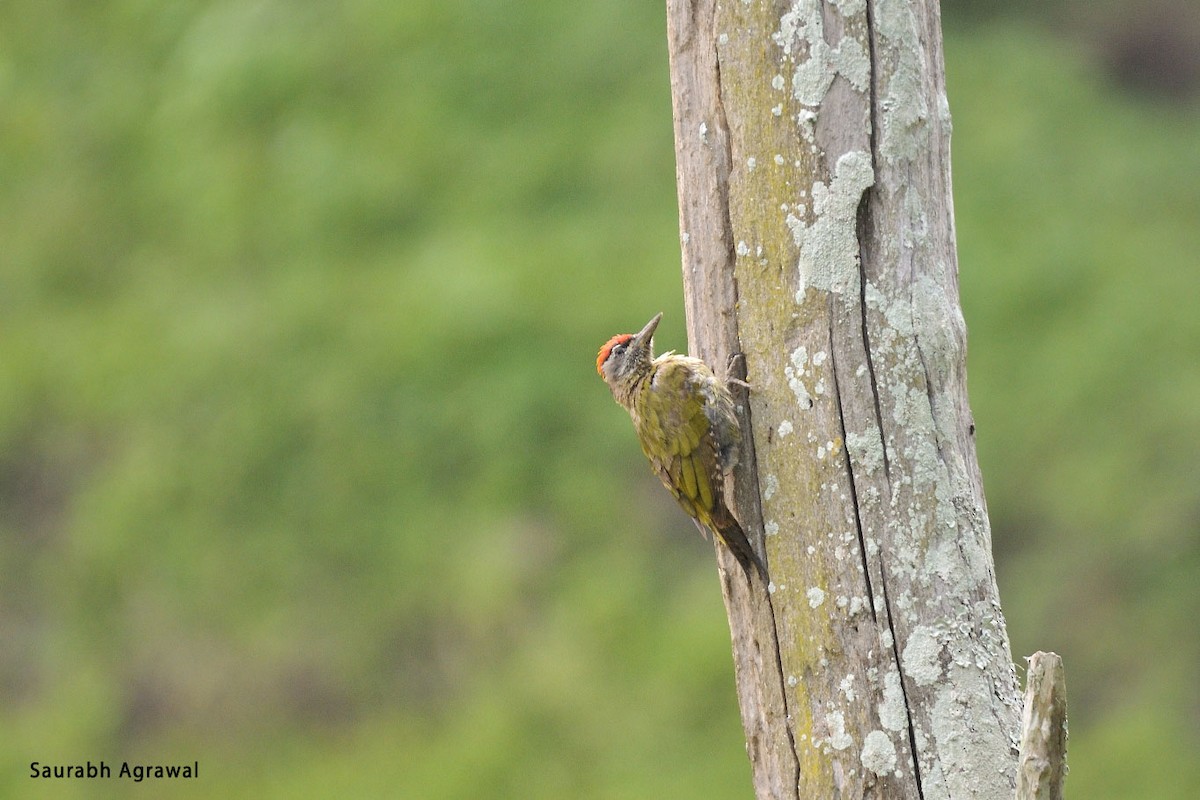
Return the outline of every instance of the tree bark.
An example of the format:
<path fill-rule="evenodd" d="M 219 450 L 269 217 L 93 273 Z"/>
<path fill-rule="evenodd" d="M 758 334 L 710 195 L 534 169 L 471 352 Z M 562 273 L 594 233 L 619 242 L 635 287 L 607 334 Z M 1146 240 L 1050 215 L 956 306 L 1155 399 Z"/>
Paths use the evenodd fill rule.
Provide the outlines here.
<path fill-rule="evenodd" d="M 721 550 L 723 587 L 731 629 L 741 709 L 758 798 L 1012 798 L 1015 785 L 1019 697 L 995 581 L 990 535 L 965 386 L 965 327 L 959 306 L 948 144 L 950 124 L 945 94 L 938 5 L 922 0 L 794 0 L 667 0 L 685 294 L 691 352 L 720 370 L 734 353 L 743 353 L 750 398 L 741 408 L 746 450 L 730 486 L 733 510 L 769 561 L 770 587 L 748 584 L 731 556 Z"/>

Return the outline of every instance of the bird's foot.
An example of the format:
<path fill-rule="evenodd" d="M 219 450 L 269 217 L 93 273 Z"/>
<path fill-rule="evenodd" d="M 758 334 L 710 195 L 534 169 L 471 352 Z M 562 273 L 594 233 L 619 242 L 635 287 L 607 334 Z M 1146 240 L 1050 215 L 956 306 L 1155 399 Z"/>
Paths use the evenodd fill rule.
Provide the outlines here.
<path fill-rule="evenodd" d="M 747 375 L 746 359 L 743 353 L 739 352 L 730 355 L 726 367 L 726 384 L 735 385 L 749 390 L 751 386 L 745 379 Z"/>

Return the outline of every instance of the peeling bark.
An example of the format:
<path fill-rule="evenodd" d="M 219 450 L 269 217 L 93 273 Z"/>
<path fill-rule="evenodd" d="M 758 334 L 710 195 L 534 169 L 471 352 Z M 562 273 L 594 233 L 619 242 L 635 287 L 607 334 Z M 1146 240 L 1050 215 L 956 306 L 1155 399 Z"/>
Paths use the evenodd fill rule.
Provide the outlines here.
<path fill-rule="evenodd" d="M 731 488 L 735 513 L 768 556 L 770 589 L 747 584 L 732 558 L 721 554 L 743 720 L 758 798 L 860 797 L 1011 798 L 1015 784 L 1018 693 L 995 582 L 990 536 L 965 385 L 965 327 L 959 307 L 949 164 L 948 120 L 937 3 L 870 0 L 767 2 L 763 0 L 667 0 L 685 290 L 691 352 L 717 367 L 742 352 L 751 391 L 742 409 L 746 448 Z"/>

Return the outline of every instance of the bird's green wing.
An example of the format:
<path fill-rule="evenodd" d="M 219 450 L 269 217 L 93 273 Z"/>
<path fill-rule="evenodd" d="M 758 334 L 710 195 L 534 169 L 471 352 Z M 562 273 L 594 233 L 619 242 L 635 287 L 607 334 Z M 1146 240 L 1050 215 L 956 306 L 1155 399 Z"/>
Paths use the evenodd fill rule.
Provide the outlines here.
<path fill-rule="evenodd" d="M 706 410 L 708 395 L 697 382 L 695 370 L 682 359 L 664 361 L 658 365 L 651 378 L 651 385 L 642 393 L 643 407 L 640 411 L 639 437 L 645 454 L 662 481 L 689 515 L 708 527 L 712 528 L 712 515 L 719 501 L 721 491 L 717 449 L 713 440 L 710 417 Z"/>

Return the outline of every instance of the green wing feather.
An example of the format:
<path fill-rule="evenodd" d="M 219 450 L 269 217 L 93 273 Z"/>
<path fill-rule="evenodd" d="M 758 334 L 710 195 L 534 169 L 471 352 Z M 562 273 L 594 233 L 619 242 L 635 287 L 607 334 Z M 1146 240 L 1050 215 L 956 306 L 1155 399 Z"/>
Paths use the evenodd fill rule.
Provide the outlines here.
<path fill-rule="evenodd" d="M 641 393 L 643 407 L 639 413 L 638 433 L 644 453 L 663 482 L 687 513 L 712 530 L 722 487 L 713 485 L 720 473 L 718 451 L 712 436 L 712 424 L 706 405 L 711 393 L 698 383 L 709 377 L 698 373 L 695 367 L 679 358 L 659 362 L 649 379 L 653 384 Z"/>

